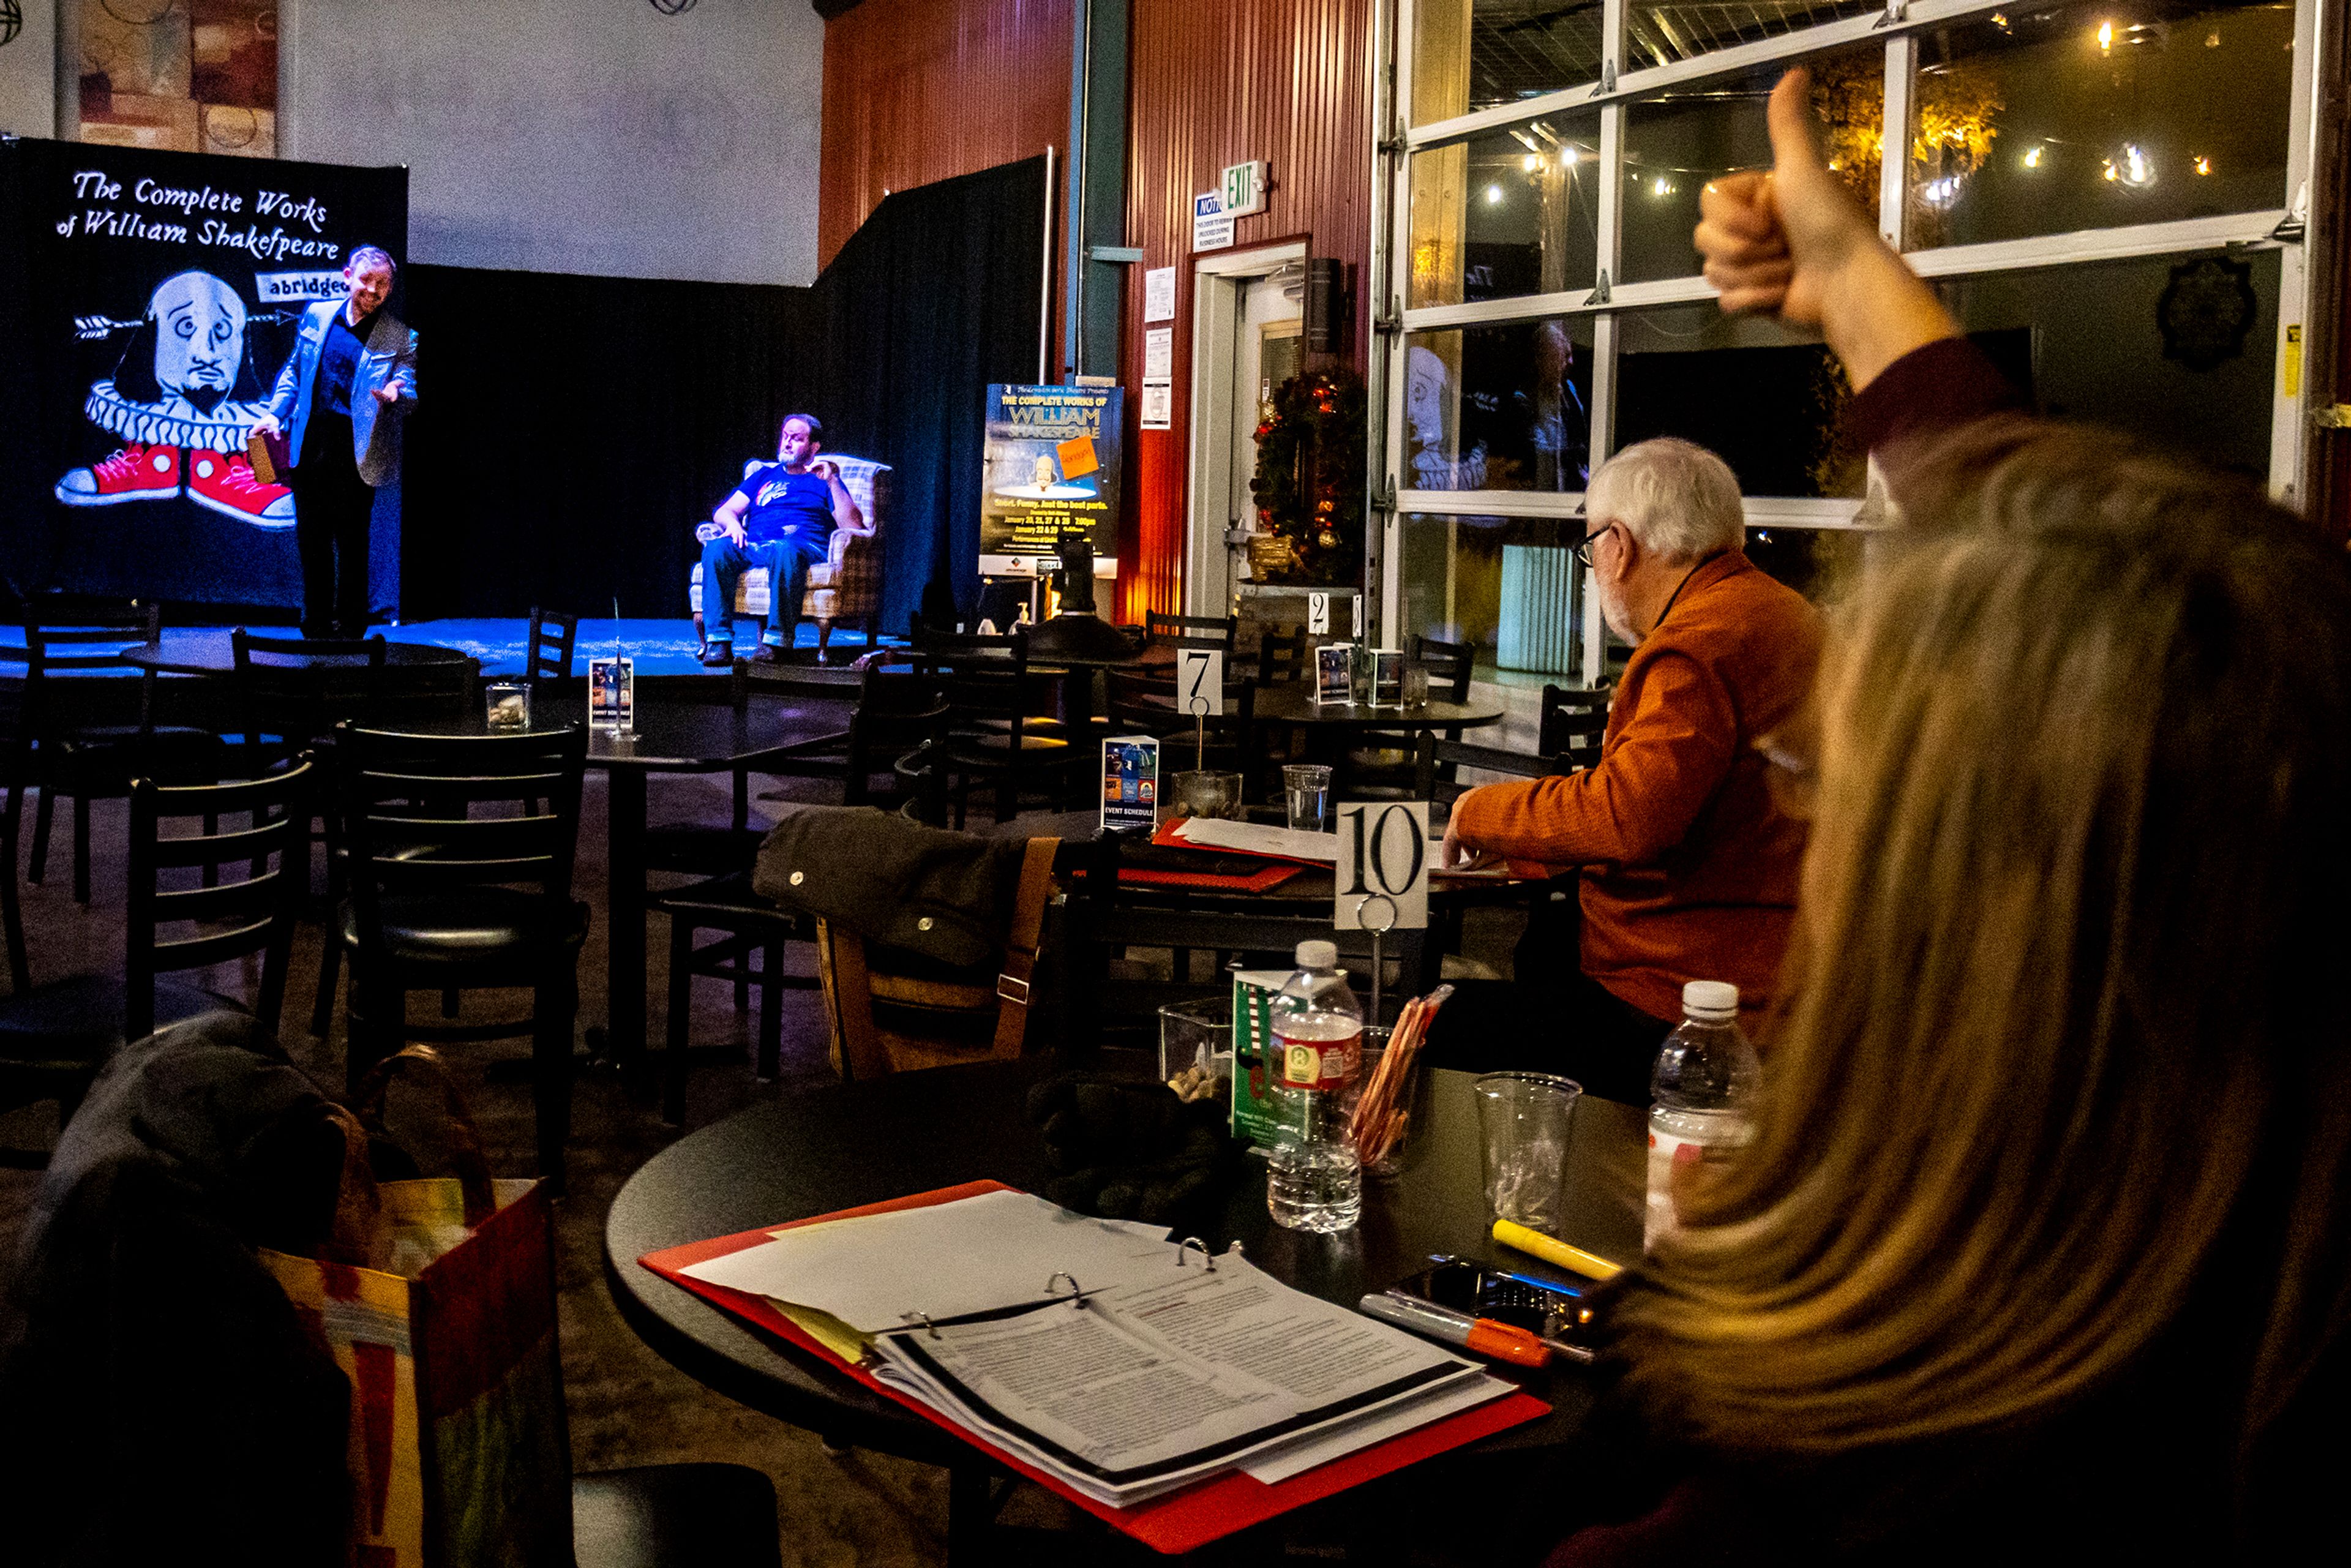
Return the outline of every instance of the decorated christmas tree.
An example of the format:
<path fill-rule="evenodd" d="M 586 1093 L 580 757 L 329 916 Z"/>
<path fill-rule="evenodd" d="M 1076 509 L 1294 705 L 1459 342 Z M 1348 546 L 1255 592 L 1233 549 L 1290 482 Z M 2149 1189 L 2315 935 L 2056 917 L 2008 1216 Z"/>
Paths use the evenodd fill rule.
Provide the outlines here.
<path fill-rule="evenodd" d="M 1251 547 L 1252 572 L 1259 581 L 1317 586 L 1353 585 L 1362 578 L 1366 491 L 1367 401 L 1363 381 L 1353 371 L 1343 368 L 1303 371 L 1274 389 L 1270 412 L 1255 430 L 1259 464 L 1250 486 L 1258 509 L 1258 538 Z"/>

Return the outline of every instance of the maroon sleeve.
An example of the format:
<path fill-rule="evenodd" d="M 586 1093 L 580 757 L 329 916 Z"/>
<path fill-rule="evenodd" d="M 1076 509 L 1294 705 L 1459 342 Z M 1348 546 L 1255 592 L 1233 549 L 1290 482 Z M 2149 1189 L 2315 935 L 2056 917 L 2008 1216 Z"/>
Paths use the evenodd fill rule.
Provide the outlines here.
<path fill-rule="evenodd" d="M 1954 337 L 1927 343 L 1893 362 L 1855 397 L 1846 421 L 1869 452 L 1877 453 L 1920 437 L 1931 437 L 1997 413 L 2030 412 L 2025 399 L 2000 372 L 1983 352 L 1966 338 Z"/>

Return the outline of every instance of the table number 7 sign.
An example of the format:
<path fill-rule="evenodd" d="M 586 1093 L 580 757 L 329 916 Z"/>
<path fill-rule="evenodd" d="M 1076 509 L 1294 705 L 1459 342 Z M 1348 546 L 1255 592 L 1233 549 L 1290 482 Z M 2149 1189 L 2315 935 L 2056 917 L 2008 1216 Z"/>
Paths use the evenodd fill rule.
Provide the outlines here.
<path fill-rule="evenodd" d="M 1186 716 L 1221 716 L 1224 711 L 1223 703 L 1225 653 L 1221 649 L 1180 648 L 1177 653 L 1176 710 Z"/>
<path fill-rule="evenodd" d="M 1334 927 L 1341 931 L 1426 929 L 1427 923 L 1427 894 L 1431 862 L 1426 802 L 1371 802 L 1340 806 L 1338 812 L 1338 853 L 1335 867 Z"/>

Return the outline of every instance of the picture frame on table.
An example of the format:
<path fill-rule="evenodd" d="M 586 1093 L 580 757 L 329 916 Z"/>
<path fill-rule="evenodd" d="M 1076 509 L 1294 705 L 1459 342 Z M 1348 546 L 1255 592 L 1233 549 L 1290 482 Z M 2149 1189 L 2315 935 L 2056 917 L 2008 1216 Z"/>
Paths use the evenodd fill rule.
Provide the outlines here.
<path fill-rule="evenodd" d="M 1353 673 L 1355 647 L 1353 643 L 1332 643 L 1320 645 L 1315 651 L 1314 702 L 1317 706 L 1351 705 L 1353 699 Z"/>

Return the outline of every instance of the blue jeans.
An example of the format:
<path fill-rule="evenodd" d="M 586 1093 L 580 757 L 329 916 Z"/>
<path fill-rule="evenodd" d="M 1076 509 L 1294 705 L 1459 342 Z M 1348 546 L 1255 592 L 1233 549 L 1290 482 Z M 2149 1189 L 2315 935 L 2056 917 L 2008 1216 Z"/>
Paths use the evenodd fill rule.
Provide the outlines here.
<path fill-rule="evenodd" d="M 788 645 L 799 613 L 810 565 L 828 557 L 829 538 L 794 531 L 777 540 L 738 545 L 722 535 L 706 543 L 703 553 L 705 623 L 708 642 L 732 644 L 734 604 L 742 573 L 753 567 L 764 568 L 769 572 L 771 606 L 768 621 L 766 641 L 777 646 Z"/>

